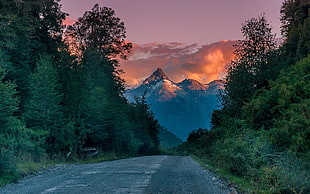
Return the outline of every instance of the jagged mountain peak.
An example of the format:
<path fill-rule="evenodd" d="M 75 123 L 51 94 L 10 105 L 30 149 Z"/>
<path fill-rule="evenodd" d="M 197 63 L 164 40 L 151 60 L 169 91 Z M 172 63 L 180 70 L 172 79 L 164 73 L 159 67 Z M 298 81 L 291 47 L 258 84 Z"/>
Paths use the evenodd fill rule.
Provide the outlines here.
<path fill-rule="evenodd" d="M 200 83 L 200 82 L 193 79 L 186 79 L 184 80 L 180 83 L 179 84 L 182 88 L 190 90 L 206 90 L 207 88 L 208 87 L 204 85 Z"/>
<path fill-rule="evenodd" d="M 147 84 L 151 84 L 165 79 L 169 80 L 169 78 L 164 74 L 166 73 L 164 73 L 162 68 L 157 68 L 157 70 L 153 72 L 153 74 L 149 77 L 143 81 L 143 85 Z"/>
<path fill-rule="evenodd" d="M 179 83 L 176 83 L 170 80 L 165 74 L 161 68 L 158 68 L 151 76 L 144 80 L 143 84 L 136 88 L 126 91 L 125 96 L 130 102 L 134 102 L 135 97 L 145 96 L 147 102 L 161 125 L 165 127 L 170 131 L 174 133 L 179 137 L 185 140 L 190 132 L 194 129 L 201 128 L 210 128 L 211 113 L 219 104 L 217 97 L 220 88 L 223 87 L 223 81 L 215 80 L 207 84 L 203 84 L 198 81 L 191 79 L 186 79 Z"/>
<path fill-rule="evenodd" d="M 210 85 L 217 85 L 215 84 L 219 85 L 223 85 L 224 83 L 224 81 L 222 80 L 215 80 L 207 84 Z"/>

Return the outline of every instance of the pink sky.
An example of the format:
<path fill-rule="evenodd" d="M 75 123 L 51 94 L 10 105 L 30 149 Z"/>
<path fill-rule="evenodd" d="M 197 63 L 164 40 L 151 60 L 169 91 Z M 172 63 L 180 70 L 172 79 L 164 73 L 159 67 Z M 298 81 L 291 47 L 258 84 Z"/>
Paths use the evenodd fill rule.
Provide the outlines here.
<path fill-rule="evenodd" d="M 154 71 L 158 68 L 162 68 L 167 76 L 174 82 L 180 82 L 185 79 L 194 79 L 205 84 L 218 79 L 222 79 L 225 69 L 233 58 L 233 44 L 236 44 L 236 41 L 222 41 L 197 48 L 197 44 L 186 45 L 188 44 L 173 43 L 165 44 L 155 43 L 139 45 L 134 45 L 132 54 L 127 61 L 121 61 L 121 66 L 126 72 L 123 76 L 129 86 L 136 86 L 142 83 L 142 81 L 148 77 Z"/>
<path fill-rule="evenodd" d="M 110 7 L 116 11 L 116 16 L 123 20 L 127 29 L 127 39 L 137 44 L 144 44 L 153 42 L 166 43 L 172 42 L 191 43 L 197 43 L 200 45 L 208 44 L 222 40 L 232 40 L 241 39 L 240 27 L 242 22 L 252 17 L 257 17 L 264 12 L 275 33 L 280 37 L 280 29 L 279 12 L 283 0 L 60 0 L 63 7 L 63 11 L 69 13 L 71 19 L 76 19 L 84 14 L 84 12 L 91 9 L 96 2 L 101 6 L 105 6 Z"/>
<path fill-rule="evenodd" d="M 69 23 L 82 16 L 85 11 L 91 9 L 96 2 L 101 6 L 110 7 L 116 11 L 116 16 L 126 23 L 125 24 L 127 31 L 127 40 L 134 42 L 134 48 L 128 61 L 121 61 L 121 68 L 125 70 L 125 74 L 122 75 L 128 85 L 137 86 L 155 70 L 160 66 L 164 71 L 173 81 L 178 82 L 186 78 L 195 79 L 203 83 L 207 83 L 215 79 L 222 79 L 227 66 L 233 58 L 233 41 L 222 41 L 225 40 L 234 40 L 243 39 L 240 30 L 242 22 L 253 17 L 257 17 L 264 13 L 267 19 L 273 28 L 273 32 L 280 38 L 280 8 L 283 0 L 62 0 L 63 11 L 70 14 L 68 21 Z"/>

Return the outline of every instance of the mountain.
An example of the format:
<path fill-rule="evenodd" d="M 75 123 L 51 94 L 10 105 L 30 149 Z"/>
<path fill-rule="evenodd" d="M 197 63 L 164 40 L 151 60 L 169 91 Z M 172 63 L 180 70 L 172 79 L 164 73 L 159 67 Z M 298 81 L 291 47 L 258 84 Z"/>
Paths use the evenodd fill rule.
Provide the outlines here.
<path fill-rule="evenodd" d="M 151 76 L 144 80 L 140 86 L 134 89 L 126 90 L 125 96 L 130 102 L 134 102 L 134 97 L 140 97 L 144 95 L 148 104 L 150 105 L 150 109 L 154 112 L 156 119 L 158 119 L 159 123 L 177 136 L 183 140 L 186 140 L 191 131 L 200 128 L 210 128 L 210 123 L 212 111 L 217 108 L 219 104 L 217 100 L 219 89 L 223 87 L 223 82 L 219 80 L 216 80 L 207 84 L 203 84 L 193 79 L 186 79 L 179 83 L 175 83 L 167 77 L 161 68 L 158 68 Z"/>
<path fill-rule="evenodd" d="M 197 90 L 207 90 L 207 86 L 202 84 L 199 82 L 195 80 L 191 79 L 186 79 L 184 80 L 180 83 L 178 85 L 185 90 L 189 91 L 192 90 L 196 91 Z"/>
<path fill-rule="evenodd" d="M 143 81 L 142 85 L 135 89 L 129 90 L 126 92 L 125 96 L 128 100 L 132 102 L 133 101 L 135 96 L 137 97 L 141 96 L 145 94 L 145 96 L 148 102 L 152 102 L 157 101 L 164 102 L 174 98 L 177 96 L 176 91 L 179 90 L 183 90 L 179 86 L 174 83 L 166 76 L 161 68 L 158 68 L 152 75 Z"/>

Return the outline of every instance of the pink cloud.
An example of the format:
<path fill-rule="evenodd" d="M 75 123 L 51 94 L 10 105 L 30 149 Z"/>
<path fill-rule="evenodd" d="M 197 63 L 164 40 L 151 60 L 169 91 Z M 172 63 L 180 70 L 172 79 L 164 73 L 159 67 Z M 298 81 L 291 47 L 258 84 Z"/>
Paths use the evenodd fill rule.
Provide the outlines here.
<path fill-rule="evenodd" d="M 233 53 L 234 49 L 233 46 L 237 41 L 221 41 L 209 45 L 205 45 L 198 49 L 196 44 L 189 45 L 180 43 L 175 43 L 161 44 L 155 43 L 140 45 L 134 45 L 133 51 L 128 61 L 121 61 L 121 68 L 123 68 L 125 72 L 123 77 L 128 85 L 134 86 L 139 84 L 154 71 L 157 67 L 163 68 L 164 71 L 171 80 L 175 82 L 179 82 L 187 78 L 194 79 L 203 83 L 208 83 L 214 80 L 222 78 L 225 72 L 227 66 L 233 58 Z"/>

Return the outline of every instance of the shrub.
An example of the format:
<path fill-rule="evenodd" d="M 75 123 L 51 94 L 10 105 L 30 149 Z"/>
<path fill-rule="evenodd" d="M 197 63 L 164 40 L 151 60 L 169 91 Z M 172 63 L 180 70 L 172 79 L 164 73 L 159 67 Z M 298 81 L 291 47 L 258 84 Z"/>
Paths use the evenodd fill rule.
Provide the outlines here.
<path fill-rule="evenodd" d="M 13 179 L 15 179 L 16 173 L 17 173 L 16 170 L 15 158 L 13 154 L 13 153 L 10 152 L 6 150 L 1 150 L 0 153 L 0 178 Z"/>

